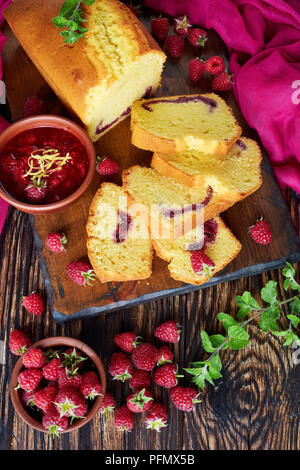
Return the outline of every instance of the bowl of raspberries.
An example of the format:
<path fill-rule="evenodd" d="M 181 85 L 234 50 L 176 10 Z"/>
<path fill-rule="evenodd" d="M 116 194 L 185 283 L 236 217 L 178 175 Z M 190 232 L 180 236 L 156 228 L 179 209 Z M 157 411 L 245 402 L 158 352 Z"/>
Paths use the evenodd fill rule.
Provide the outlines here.
<path fill-rule="evenodd" d="M 101 406 L 106 389 L 106 374 L 101 360 L 95 352 L 87 345 L 79 340 L 67 337 L 52 337 L 41 340 L 31 345 L 30 339 L 22 331 L 15 330 L 10 333 L 9 344 L 11 352 L 20 356 L 13 370 L 10 385 L 10 394 L 15 409 L 19 416 L 29 425 L 35 429 L 55 436 L 78 429 L 88 423 L 96 414 Z"/>

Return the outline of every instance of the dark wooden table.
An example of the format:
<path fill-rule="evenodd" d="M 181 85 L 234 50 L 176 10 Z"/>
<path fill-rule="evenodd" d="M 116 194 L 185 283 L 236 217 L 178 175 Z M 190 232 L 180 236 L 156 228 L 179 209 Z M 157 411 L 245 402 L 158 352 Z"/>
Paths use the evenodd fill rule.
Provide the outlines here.
<path fill-rule="evenodd" d="M 22 308 L 22 296 L 34 290 L 44 292 L 43 280 L 27 214 L 10 208 L 0 240 L 0 339 L 5 342 L 5 364 L 0 367 L 1 405 L 0 448 L 8 449 L 178 449 L 300 449 L 300 365 L 293 366 L 291 352 L 282 346 L 282 340 L 261 333 L 255 325 L 250 327 L 251 343 L 246 349 L 239 352 L 223 352 L 225 368 L 224 375 L 217 388 L 209 388 L 194 412 L 184 414 L 169 405 L 169 426 L 160 433 L 148 431 L 142 426 L 142 417 L 138 417 L 138 424 L 132 432 L 126 434 L 114 430 L 112 418 L 106 421 L 98 416 L 78 432 L 73 432 L 55 440 L 31 429 L 14 413 L 8 390 L 10 375 L 17 358 L 8 351 L 8 334 L 14 327 L 24 329 L 34 341 L 47 336 L 66 335 L 81 339 L 97 351 L 106 363 L 114 349 L 111 340 L 114 334 L 123 330 L 135 330 L 146 340 L 150 340 L 153 328 L 161 322 L 173 318 L 183 326 L 182 340 L 175 348 L 175 355 L 180 368 L 201 356 L 200 328 L 212 333 L 220 330 L 215 314 L 220 311 L 229 312 L 233 309 L 235 296 L 247 289 L 257 294 L 263 283 L 271 279 L 278 281 L 280 294 L 284 296 L 281 271 L 272 271 L 262 275 L 227 283 L 189 294 L 157 301 L 131 309 L 108 314 L 92 319 L 60 325 L 53 320 L 48 309 L 42 317 L 33 317 Z M 295 225 L 299 233 L 299 207 L 297 198 L 287 190 L 286 197 Z M 124 403 L 129 388 L 108 379 L 108 387 L 116 396 L 118 403 Z M 168 394 L 156 388 L 155 394 L 167 404 Z"/>

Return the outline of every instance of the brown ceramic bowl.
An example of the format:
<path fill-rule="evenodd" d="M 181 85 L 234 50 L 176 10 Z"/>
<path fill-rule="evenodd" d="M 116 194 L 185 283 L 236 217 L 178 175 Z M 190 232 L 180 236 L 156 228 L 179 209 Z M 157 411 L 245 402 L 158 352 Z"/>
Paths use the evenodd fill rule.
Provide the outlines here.
<path fill-rule="evenodd" d="M 94 147 L 88 135 L 80 126 L 68 119 L 59 116 L 51 115 L 42 115 L 26 118 L 18 121 L 12 124 L 0 134 L 0 152 L 9 141 L 22 132 L 33 128 L 42 127 L 52 127 L 66 130 L 77 137 L 85 148 L 90 162 L 89 169 L 84 180 L 78 189 L 68 197 L 57 202 L 49 204 L 32 204 L 19 201 L 9 194 L 0 186 L 0 196 L 9 203 L 18 209 L 22 211 L 36 215 L 56 212 L 74 203 L 85 191 L 91 182 L 95 169 L 96 155 Z"/>
<path fill-rule="evenodd" d="M 106 389 L 106 376 L 103 364 L 101 360 L 95 352 L 87 345 L 79 340 L 68 337 L 51 337 L 39 341 L 33 344 L 31 347 L 38 347 L 42 349 L 65 346 L 66 347 L 74 347 L 84 353 L 94 364 L 98 373 L 101 385 L 101 391 L 102 395 L 98 395 L 88 412 L 85 419 L 81 419 L 71 425 L 65 430 L 60 433 L 64 433 L 76 430 L 88 423 L 97 413 L 102 403 Z M 13 370 L 10 383 L 10 395 L 15 409 L 18 415 L 30 426 L 39 431 L 46 432 L 41 422 L 37 421 L 28 413 L 21 400 L 20 395 L 20 390 L 14 390 L 18 383 L 17 377 L 23 368 L 22 359 L 20 356 Z"/>

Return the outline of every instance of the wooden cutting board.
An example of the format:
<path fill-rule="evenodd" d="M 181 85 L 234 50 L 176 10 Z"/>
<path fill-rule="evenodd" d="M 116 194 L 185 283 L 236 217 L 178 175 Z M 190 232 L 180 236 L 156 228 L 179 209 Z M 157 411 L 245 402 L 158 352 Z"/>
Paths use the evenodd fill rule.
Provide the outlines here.
<path fill-rule="evenodd" d="M 59 322 L 88 317 L 149 301 L 165 296 L 185 293 L 200 287 L 175 281 L 170 277 L 166 262 L 155 256 L 152 275 L 149 280 L 102 284 L 98 281 L 91 287 L 79 287 L 65 276 L 65 267 L 71 261 L 86 259 L 86 238 L 85 227 L 90 203 L 94 194 L 104 179 L 95 173 L 93 181 L 84 195 L 72 206 L 57 214 L 51 215 L 31 217 L 35 241 L 40 254 L 40 261 L 45 280 L 45 284 L 54 318 Z M 298 239 L 290 219 L 289 213 L 276 182 L 266 155 L 264 154 L 262 166 L 263 184 L 257 192 L 222 214 L 224 220 L 244 246 L 235 260 L 214 278 L 200 288 L 230 280 L 253 275 L 282 266 L 286 260 L 294 262 L 300 259 L 300 251 Z M 3 52 L 4 69 L 8 103 L 13 121 L 23 118 L 23 106 L 28 96 L 37 95 L 47 104 L 47 113 L 64 115 L 70 117 L 67 111 L 53 93 L 16 40 L 7 25 L 4 33 L 9 37 Z M 123 170 L 134 164 L 149 165 L 151 153 L 138 149 L 130 144 L 130 118 L 127 118 L 99 140 L 96 145 L 98 154 L 107 155 L 118 161 Z M 211 91 L 210 79 L 204 77 L 198 85 L 193 85 L 188 79 L 188 62 L 198 54 L 188 43 L 183 56 L 178 60 L 168 59 L 164 71 L 161 85 L 155 96 L 163 96 Z M 251 225 L 263 215 L 272 225 L 273 242 L 266 247 L 258 245 L 250 238 L 247 229 Z M 50 252 L 44 248 L 45 237 L 52 231 L 63 231 L 68 237 L 67 253 L 58 255 Z M 209 39 L 203 53 L 204 58 L 221 54 L 227 62 L 225 46 L 214 31 L 209 31 Z M 243 129 L 244 135 L 258 140 L 256 133 L 247 125 L 231 92 L 221 94 L 232 108 Z M 150 24 L 150 10 L 141 19 L 148 28 Z M 120 177 L 109 181 L 120 183 Z"/>

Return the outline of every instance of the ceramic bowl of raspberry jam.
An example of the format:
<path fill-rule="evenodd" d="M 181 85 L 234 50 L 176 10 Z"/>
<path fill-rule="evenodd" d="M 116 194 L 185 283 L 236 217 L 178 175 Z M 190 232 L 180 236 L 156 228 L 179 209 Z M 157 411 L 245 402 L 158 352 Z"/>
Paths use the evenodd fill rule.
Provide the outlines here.
<path fill-rule="evenodd" d="M 0 196 L 19 210 L 36 215 L 56 212 L 74 203 L 85 191 L 91 182 L 95 168 L 96 155 L 94 147 L 86 132 L 78 125 L 70 120 L 59 116 L 49 115 L 41 115 L 20 120 L 8 127 L 0 136 Z"/>

